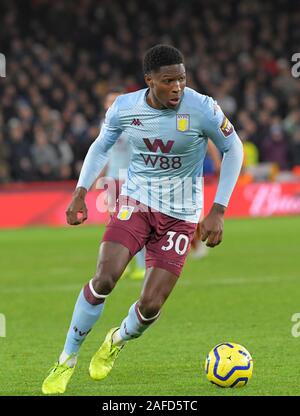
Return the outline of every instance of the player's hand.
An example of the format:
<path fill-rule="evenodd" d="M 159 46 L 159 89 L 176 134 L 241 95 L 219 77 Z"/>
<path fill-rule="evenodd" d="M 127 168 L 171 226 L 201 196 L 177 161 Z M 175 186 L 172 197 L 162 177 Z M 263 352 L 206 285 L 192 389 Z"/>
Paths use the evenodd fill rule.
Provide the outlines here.
<path fill-rule="evenodd" d="M 206 246 L 210 247 L 214 247 L 221 243 L 223 235 L 224 217 L 225 207 L 219 204 L 214 204 L 208 215 L 204 219 L 199 225 L 200 231 L 200 237 L 203 242 L 206 241 Z"/>
<path fill-rule="evenodd" d="M 75 192 L 72 200 L 66 211 L 66 215 L 67 223 L 70 225 L 78 225 L 83 223 L 88 217 L 88 211 L 85 203 L 85 199 L 86 190 L 83 188 L 78 188 Z M 78 215 L 81 214 L 80 216 Z"/>

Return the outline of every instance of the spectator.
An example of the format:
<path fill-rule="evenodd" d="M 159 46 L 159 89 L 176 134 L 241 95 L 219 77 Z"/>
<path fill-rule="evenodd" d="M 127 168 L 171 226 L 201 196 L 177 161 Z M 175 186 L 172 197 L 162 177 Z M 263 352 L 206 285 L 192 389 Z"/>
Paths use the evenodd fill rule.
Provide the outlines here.
<path fill-rule="evenodd" d="M 291 143 L 292 164 L 293 169 L 295 167 L 296 167 L 300 168 L 300 125 L 294 133 L 293 132 Z"/>
<path fill-rule="evenodd" d="M 247 139 L 247 135 L 245 131 L 239 131 L 238 134 L 243 143 L 244 155 L 243 167 L 246 171 L 248 167 L 249 168 L 254 167 L 258 164 L 259 158 L 259 153 L 257 148 L 254 143 L 250 141 Z"/>
<path fill-rule="evenodd" d="M 0 131 L 0 183 L 6 183 L 10 181 L 10 170 L 8 160 L 9 160 L 10 152 L 9 148 L 7 144 L 4 140 L 3 134 Z"/>
<path fill-rule="evenodd" d="M 271 126 L 269 130 L 269 134 L 263 139 L 262 146 L 262 160 L 267 162 L 271 162 L 277 164 L 280 169 L 285 170 L 290 168 L 289 157 L 289 146 L 288 139 L 283 130 L 281 123 L 281 119 L 278 117 L 274 117 Z"/>
<path fill-rule="evenodd" d="M 53 147 L 48 143 L 47 137 L 45 131 L 41 125 L 36 125 L 34 129 L 34 143 L 31 149 L 32 157 L 34 165 L 39 176 L 39 180 L 53 180 L 57 179 L 57 172 L 60 165 L 58 156 L 55 151 Z"/>
<path fill-rule="evenodd" d="M 31 158 L 30 147 L 29 143 L 24 139 L 24 131 L 21 123 L 18 119 L 14 118 L 9 120 L 8 125 L 8 135 L 10 147 L 9 154 L 9 166 L 10 164 L 12 178 L 15 180 L 20 180 L 31 181 L 36 178 Z"/>

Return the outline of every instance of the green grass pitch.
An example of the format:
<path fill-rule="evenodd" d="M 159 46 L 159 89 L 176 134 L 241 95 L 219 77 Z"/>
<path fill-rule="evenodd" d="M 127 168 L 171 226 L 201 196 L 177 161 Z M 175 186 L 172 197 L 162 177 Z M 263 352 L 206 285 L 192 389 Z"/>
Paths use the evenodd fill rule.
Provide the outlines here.
<path fill-rule="evenodd" d="M 182 275 L 164 308 L 160 319 L 141 338 L 131 341 L 121 353 L 111 374 L 104 381 L 96 382 L 89 378 L 88 369 L 90 358 L 102 342 L 108 329 L 119 324 L 126 315 L 129 307 L 139 296 L 142 283 L 122 278 L 106 303 L 104 313 L 82 346 L 77 367 L 68 387 L 66 395 L 136 395 L 177 395 L 196 396 L 219 395 L 300 395 L 300 338 L 292 336 L 292 315 L 300 311 L 300 217 L 262 219 L 226 220 L 223 244 L 210 250 L 209 256 L 201 261 L 188 258 Z M 0 230 L 1 273 L 0 286 L 0 312 L 6 317 L 6 337 L 0 337 L 0 395 L 41 395 L 41 383 L 62 349 L 76 298 L 82 286 L 94 273 L 99 243 L 104 227 L 81 226 L 65 228 L 35 228 L 20 230 Z M 250 351 L 254 360 L 254 374 L 248 385 L 241 389 L 221 389 L 207 382 L 204 370 L 204 363 L 207 352 L 216 344 L 225 341 L 241 343 Z"/>

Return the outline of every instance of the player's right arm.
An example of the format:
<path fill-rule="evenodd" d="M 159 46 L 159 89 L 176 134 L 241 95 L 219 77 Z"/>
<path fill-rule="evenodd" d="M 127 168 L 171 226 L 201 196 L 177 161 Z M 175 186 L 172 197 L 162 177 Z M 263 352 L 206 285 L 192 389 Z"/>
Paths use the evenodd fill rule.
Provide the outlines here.
<path fill-rule="evenodd" d="M 243 147 L 241 141 L 230 122 L 215 101 L 209 96 L 206 103 L 206 111 L 203 120 L 203 131 L 213 142 L 223 155 L 220 171 L 218 187 L 213 204 L 208 214 L 200 224 L 200 233 L 202 242 L 207 240 L 206 245 L 210 247 L 214 247 L 222 241 L 224 220 L 224 214 L 232 193 L 235 186 L 241 169 L 243 158 Z"/>
<path fill-rule="evenodd" d="M 109 109 L 106 114 L 105 120 L 101 128 L 99 135 L 90 147 L 84 161 L 76 188 L 73 194 L 72 200 L 67 209 L 66 214 L 67 223 L 71 225 L 78 225 L 82 223 L 87 219 L 88 213 L 85 201 L 85 197 L 88 191 L 106 164 L 108 159 L 107 152 L 117 140 L 122 132 L 122 128 L 119 120 L 118 101 L 118 97 Z"/>

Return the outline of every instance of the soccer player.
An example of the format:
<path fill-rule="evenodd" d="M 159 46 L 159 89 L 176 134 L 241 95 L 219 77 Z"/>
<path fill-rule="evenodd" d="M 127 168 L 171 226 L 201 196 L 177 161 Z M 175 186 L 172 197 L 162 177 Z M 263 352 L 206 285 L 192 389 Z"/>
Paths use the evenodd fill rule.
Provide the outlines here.
<path fill-rule="evenodd" d="M 126 133 L 122 133 L 114 145 L 108 152 L 108 160 L 105 168 L 103 172 L 103 175 L 110 179 L 113 179 L 113 183 L 107 188 L 107 201 L 110 212 L 115 208 L 115 202 L 119 195 L 119 189 L 126 179 L 124 175 L 129 166 L 132 154 L 128 136 Z M 128 275 L 132 280 L 138 280 L 143 279 L 145 272 L 145 250 L 143 247 L 135 256 L 135 261 L 134 266 L 132 262 L 127 266 L 122 276 Z M 104 109 L 106 112 L 114 102 L 116 98 L 120 95 L 122 90 L 118 88 L 109 92 L 104 99 Z M 100 123 L 103 124 L 104 120 Z M 110 191 L 112 187 L 112 192 Z"/>
<path fill-rule="evenodd" d="M 99 135 L 87 153 L 72 200 L 66 212 L 69 225 L 80 225 L 87 219 L 86 194 L 107 161 L 107 152 L 123 131 L 128 134 L 133 153 L 126 180 L 117 204 L 115 212 L 106 228 L 100 247 L 95 275 L 82 289 L 77 300 L 63 350 L 57 362 L 44 382 L 42 388 L 43 393 L 63 393 L 74 371 L 80 346 L 102 313 L 106 299 L 112 291 L 131 258 L 142 248 L 146 246 L 146 271 L 144 283 L 139 299 L 129 308 L 128 314 L 120 324 L 109 331 L 103 343 L 92 358 L 89 367 L 90 377 L 97 381 L 106 377 L 113 367 L 115 361 L 127 342 L 142 335 L 159 317 L 163 306 L 180 276 L 202 210 L 202 167 L 209 136 L 223 154 L 218 186 L 214 202 L 208 214 L 201 223 L 201 240 L 213 248 L 222 242 L 224 214 L 241 168 L 243 156 L 242 144 L 232 125 L 214 100 L 187 87 L 184 60 L 180 51 L 169 45 L 157 45 L 147 51 L 144 58 L 144 74 L 147 88 L 118 97 L 108 111 Z"/>

